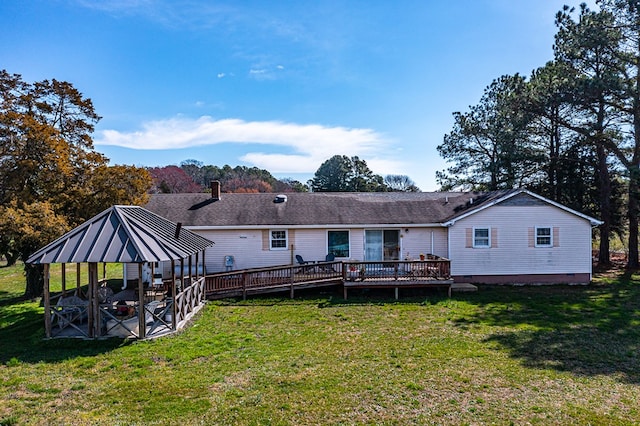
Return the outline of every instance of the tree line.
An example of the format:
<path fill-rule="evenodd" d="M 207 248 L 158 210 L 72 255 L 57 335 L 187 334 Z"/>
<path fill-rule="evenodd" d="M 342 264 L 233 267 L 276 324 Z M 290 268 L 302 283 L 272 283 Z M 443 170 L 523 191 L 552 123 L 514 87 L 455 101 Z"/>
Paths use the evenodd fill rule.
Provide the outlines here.
<path fill-rule="evenodd" d="M 500 76 L 489 85 L 478 103 L 465 112 L 455 112 L 453 128 L 437 148 L 441 156 L 449 162 L 449 167 L 437 173 L 437 179 L 442 189 L 492 190 L 516 187 L 527 187 L 540 194 L 575 209 L 600 218 L 604 223 L 599 229 L 599 263 L 610 264 L 609 243 L 613 235 L 628 235 L 628 268 L 638 268 L 638 198 L 640 190 L 640 0 L 598 0 L 599 10 L 595 11 L 582 4 L 576 9 L 565 6 L 555 17 L 557 29 L 553 46 L 554 58 L 532 72 L 528 78 L 518 74 Z"/>
<path fill-rule="evenodd" d="M 372 172 L 365 161 L 356 156 L 335 155 L 322 163 L 312 178 L 306 184 L 289 178 L 277 179 L 269 171 L 255 167 L 238 166 L 234 167 L 227 165 L 220 167 L 213 165 L 205 165 L 200 161 L 191 159 L 183 162 L 178 166 L 153 167 L 148 169 L 153 181 L 150 193 L 170 193 L 207 192 L 211 181 L 220 181 L 223 192 L 240 193 L 253 193 L 322 192 L 388 192 L 393 191 L 414 192 L 421 191 L 407 175 L 387 175 L 383 177 Z"/>

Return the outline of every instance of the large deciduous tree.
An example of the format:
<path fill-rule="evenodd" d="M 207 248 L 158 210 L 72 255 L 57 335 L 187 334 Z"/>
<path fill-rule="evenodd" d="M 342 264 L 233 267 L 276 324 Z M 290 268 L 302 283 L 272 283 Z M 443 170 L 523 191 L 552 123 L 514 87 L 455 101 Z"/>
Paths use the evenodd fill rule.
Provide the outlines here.
<path fill-rule="evenodd" d="M 176 166 L 166 166 L 164 167 L 156 167 L 148 169 L 153 181 L 153 185 L 150 191 L 152 193 L 193 193 L 202 192 L 202 187 L 195 182 L 183 168 Z"/>
<path fill-rule="evenodd" d="M 2 212 L 0 255 L 14 258 L 18 256 L 25 260 L 36 250 L 61 234 L 65 230 L 89 218 L 112 204 L 143 203 L 150 181 L 146 172 L 134 167 L 120 166 L 110 167 L 107 163 L 108 159 L 94 150 L 91 135 L 99 118 L 90 99 L 85 97 L 69 83 L 55 80 L 30 83 L 23 81 L 21 76 L 2 70 L 0 74 L 0 208 Z M 42 270 L 41 266 L 25 264 L 27 280 L 25 296 L 31 298 L 42 295 Z"/>
<path fill-rule="evenodd" d="M 388 175 L 384 177 L 384 182 L 387 187 L 389 191 L 396 192 L 418 192 L 421 190 L 416 186 L 415 182 L 406 175 Z"/>

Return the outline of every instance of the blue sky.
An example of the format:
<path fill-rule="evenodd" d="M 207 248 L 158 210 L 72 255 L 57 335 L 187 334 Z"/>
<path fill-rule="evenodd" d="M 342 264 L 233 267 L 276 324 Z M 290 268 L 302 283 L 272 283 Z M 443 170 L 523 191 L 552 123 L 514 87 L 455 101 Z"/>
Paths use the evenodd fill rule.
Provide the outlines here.
<path fill-rule="evenodd" d="M 548 0 L 373 0 L 277 1 L 131 0 L 4 0 L 0 2 L 0 67 L 29 81 L 56 79 L 69 81 L 92 101 L 101 119 L 94 135 L 95 148 L 111 159 L 111 163 L 144 166 L 176 165 L 193 158 L 206 164 L 257 167 L 269 170 L 278 178 L 288 177 L 306 182 L 324 161 L 336 154 L 362 157 L 376 174 L 407 174 L 424 191 L 436 190 L 435 172 L 447 167 L 435 149 L 453 125 L 452 114 L 478 102 L 485 87 L 500 75 L 518 73 L 526 75 L 552 58 L 555 13 L 565 4 L 577 6 L 579 2 Z"/>

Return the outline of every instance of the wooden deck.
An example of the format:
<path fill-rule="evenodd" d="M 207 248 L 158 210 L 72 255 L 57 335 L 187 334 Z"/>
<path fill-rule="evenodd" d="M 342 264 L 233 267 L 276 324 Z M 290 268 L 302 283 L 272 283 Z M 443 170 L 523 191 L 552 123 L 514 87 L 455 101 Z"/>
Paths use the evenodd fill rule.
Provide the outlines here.
<path fill-rule="evenodd" d="M 235 271 L 208 275 L 205 282 L 205 293 L 207 298 L 214 299 L 229 297 L 245 297 L 252 295 L 288 291 L 293 299 L 296 289 L 315 288 L 328 286 L 343 285 L 345 300 L 348 295 L 348 289 L 363 288 L 394 288 L 396 298 L 398 298 L 398 290 L 402 288 L 445 288 L 450 298 L 453 281 L 450 276 L 450 260 L 441 258 L 421 261 L 359 262 L 349 261 L 323 262 L 301 265 L 291 265 Z"/>

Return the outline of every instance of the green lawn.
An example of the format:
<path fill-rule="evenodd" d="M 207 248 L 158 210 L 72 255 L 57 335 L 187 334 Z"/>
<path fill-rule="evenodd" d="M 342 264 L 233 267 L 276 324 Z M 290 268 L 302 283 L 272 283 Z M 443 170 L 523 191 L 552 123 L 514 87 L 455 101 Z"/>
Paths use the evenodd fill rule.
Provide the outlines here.
<path fill-rule="evenodd" d="M 23 285 L 19 268 L 0 268 L 0 424 L 181 424 L 457 424 L 638 424 L 640 417 L 640 276 L 599 277 L 592 286 L 514 287 L 483 288 L 478 293 L 455 294 L 451 300 L 436 292 L 417 292 L 396 302 L 390 292 L 354 292 L 347 303 L 340 296 L 340 291 L 308 292 L 296 299 L 253 298 L 245 302 L 232 300 L 210 303 L 188 329 L 178 335 L 145 342 L 61 340 L 43 340 L 42 309 L 37 302 L 18 302 Z"/>

